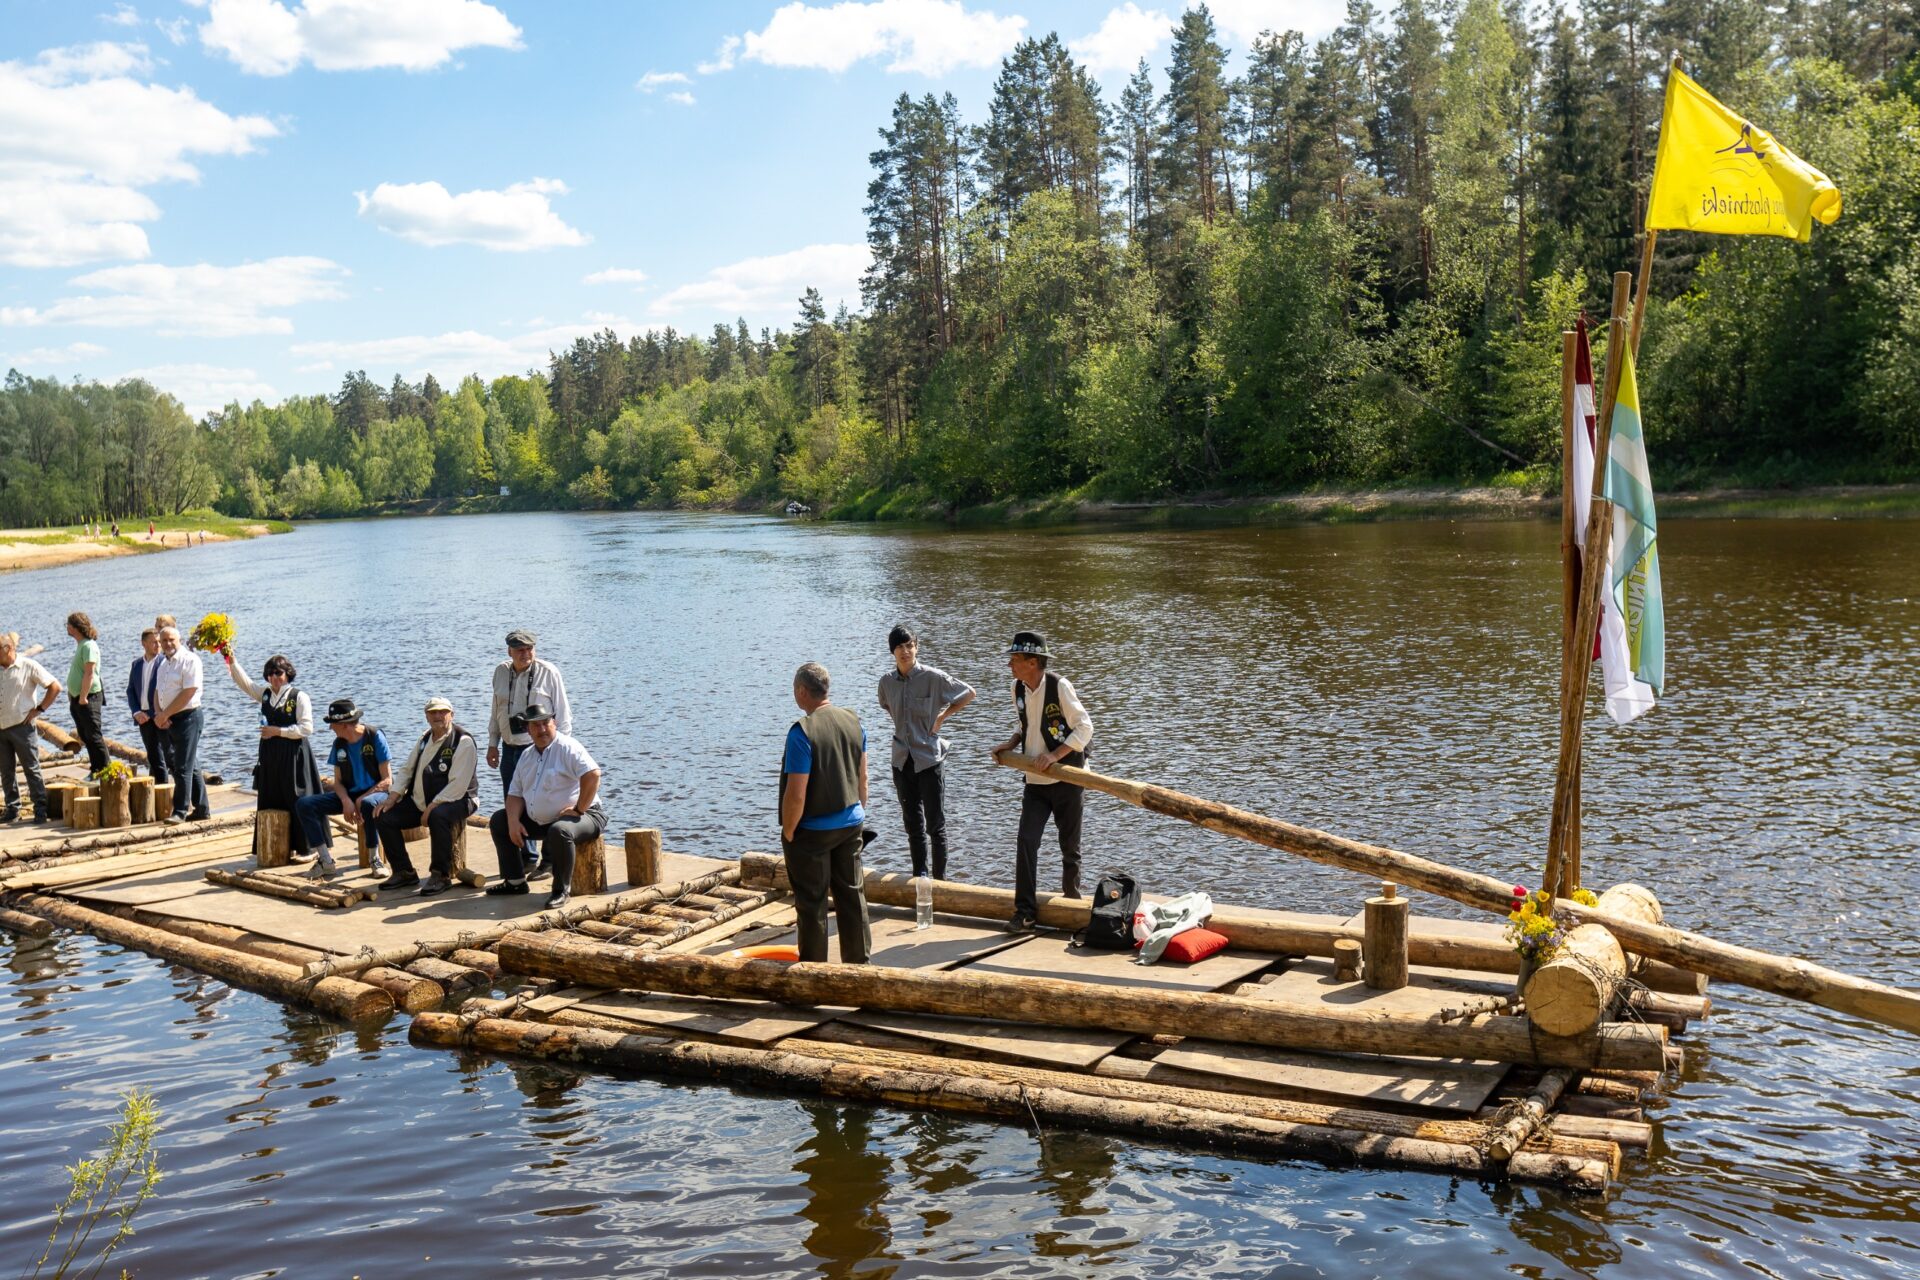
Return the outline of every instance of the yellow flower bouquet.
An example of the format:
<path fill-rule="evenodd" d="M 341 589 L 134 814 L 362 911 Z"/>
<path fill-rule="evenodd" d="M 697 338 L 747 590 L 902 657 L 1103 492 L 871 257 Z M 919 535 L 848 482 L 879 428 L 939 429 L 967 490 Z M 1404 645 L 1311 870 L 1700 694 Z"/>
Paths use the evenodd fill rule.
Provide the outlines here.
<path fill-rule="evenodd" d="M 1561 922 L 1552 914 L 1552 896 L 1544 889 L 1530 892 L 1516 884 L 1505 934 L 1525 962 L 1536 967 L 1551 959 L 1563 941 Z M 1587 889 L 1577 888 L 1568 895 L 1573 901 L 1590 907 L 1597 903 L 1597 896 Z"/>
<path fill-rule="evenodd" d="M 196 650 L 225 652 L 233 641 L 235 632 L 230 616 L 220 613 L 208 613 L 196 625 L 188 639 L 189 645 Z"/>

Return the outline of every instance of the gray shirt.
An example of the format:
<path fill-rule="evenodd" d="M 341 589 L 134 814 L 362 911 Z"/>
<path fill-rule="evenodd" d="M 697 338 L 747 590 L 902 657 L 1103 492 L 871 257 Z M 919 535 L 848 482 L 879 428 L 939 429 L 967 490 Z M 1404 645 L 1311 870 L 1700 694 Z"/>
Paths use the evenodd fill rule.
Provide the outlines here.
<path fill-rule="evenodd" d="M 935 733 L 935 722 L 945 709 L 975 691 L 968 685 L 938 669 L 917 664 L 904 678 L 896 668 L 880 678 L 877 699 L 893 720 L 892 768 L 904 769 L 910 756 L 917 771 L 934 767 L 943 760 L 948 744 Z"/>

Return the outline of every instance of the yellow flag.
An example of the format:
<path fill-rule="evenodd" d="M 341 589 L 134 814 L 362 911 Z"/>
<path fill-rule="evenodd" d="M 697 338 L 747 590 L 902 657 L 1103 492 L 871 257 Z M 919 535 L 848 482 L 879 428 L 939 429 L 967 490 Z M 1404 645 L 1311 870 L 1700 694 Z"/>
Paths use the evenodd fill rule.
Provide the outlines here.
<path fill-rule="evenodd" d="M 1808 241 L 1813 221 L 1830 224 L 1841 215 L 1842 198 L 1837 186 L 1825 175 L 1780 145 L 1771 135 L 1724 106 L 1675 66 L 1669 72 L 1654 175 L 1645 222 L 1648 230 L 1674 229 L 1733 235 L 1772 235 Z"/>

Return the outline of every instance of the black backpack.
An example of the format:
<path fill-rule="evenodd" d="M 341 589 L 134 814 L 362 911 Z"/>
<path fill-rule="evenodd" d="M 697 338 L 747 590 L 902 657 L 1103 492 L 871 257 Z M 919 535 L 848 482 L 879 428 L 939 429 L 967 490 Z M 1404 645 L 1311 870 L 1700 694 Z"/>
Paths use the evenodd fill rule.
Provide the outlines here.
<path fill-rule="evenodd" d="M 1088 926 L 1073 938 L 1074 945 L 1085 948 L 1126 951 L 1134 949 L 1133 919 L 1140 906 L 1141 892 L 1132 876 L 1109 869 L 1095 884 Z"/>

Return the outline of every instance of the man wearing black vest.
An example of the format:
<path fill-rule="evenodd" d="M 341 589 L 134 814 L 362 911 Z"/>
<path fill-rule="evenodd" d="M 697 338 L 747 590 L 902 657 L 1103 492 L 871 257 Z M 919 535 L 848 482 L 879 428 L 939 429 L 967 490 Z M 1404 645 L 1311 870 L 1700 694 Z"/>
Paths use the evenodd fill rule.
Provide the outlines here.
<path fill-rule="evenodd" d="M 868 787 L 866 735 L 855 712 L 829 704 L 830 675 L 822 665 L 810 662 L 797 669 L 792 696 L 805 715 L 788 730 L 781 773 L 779 810 L 784 853 L 797 915 L 800 960 L 824 963 L 828 958 L 827 903 L 831 894 L 838 930 L 842 963 L 867 964 L 871 943 L 861 852 Z"/>
<path fill-rule="evenodd" d="M 303 826 L 309 847 L 316 853 L 316 865 L 308 874 L 320 879 L 338 874 L 332 854 L 328 814 L 342 814 L 356 826 L 369 820 L 375 808 L 384 800 L 392 782 L 390 748 L 382 731 L 362 723 L 362 713 L 351 698 L 334 699 L 324 719 L 336 736 L 327 759 L 333 773 L 332 787 L 316 795 L 301 796 L 295 803 L 295 819 Z M 390 873 L 376 843 L 370 857 L 372 874 L 383 878 Z"/>
<path fill-rule="evenodd" d="M 1015 635 L 1008 652 L 1016 714 L 1016 732 L 991 752 L 996 761 L 1005 752 L 1018 751 L 1045 767 L 1060 762 L 1081 767 L 1093 733 L 1092 721 L 1067 678 L 1047 669 L 1051 654 L 1042 635 L 1025 630 Z M 1030 773 L 1026 775 L 1018 833 L 1014 914 L 1006 928 L 1013 933 L 1031 933 L 1037 928 L 1037 866 L 1040 842 L 1049 816 L 1054 819 L 1063 863 L 1063 896 L 1080 898 L 1080 841 L 1084 794 L 1082 787 Z"/>
<path fill-rule="evenodd" d="M 446 891 L 452 884 L 454 835 L 476 808 L 478 751 L 473 735 L 454 722 L 453 706 L 446 698 L 434 697 L 425 704 L 429 730 L 417 742 L 403 766 L 388 797 L 374 809 L 375 827 L 393 874 L 379 885 L 382 890 L 408 888 L 420 883 L 405 845 L 404 832 L 425 825 L 430 835 L 430 874 L 419 895 L 432 896 Z"/>

